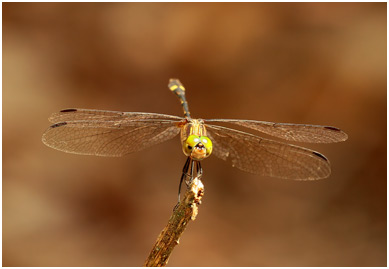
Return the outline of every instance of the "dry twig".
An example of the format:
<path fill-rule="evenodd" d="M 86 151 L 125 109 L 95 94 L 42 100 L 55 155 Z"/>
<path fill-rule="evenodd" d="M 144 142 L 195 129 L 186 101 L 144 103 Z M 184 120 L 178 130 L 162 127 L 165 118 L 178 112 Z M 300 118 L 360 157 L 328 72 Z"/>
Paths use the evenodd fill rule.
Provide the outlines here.
<path fill-rule="evenodd" d="M 193 179 L 182 200 L 175 209 L 167 224 L 158 237 L 157 240 L 143 266 L 165 266 L 167 263 L 174 248 L 179 242 L 179 240 L 190 220 L 195 220 L 198 212 L 198 206 L 201 202 L 201 199 L 204 193 L 204 187 L 200 179 L 197 177 Z"/>

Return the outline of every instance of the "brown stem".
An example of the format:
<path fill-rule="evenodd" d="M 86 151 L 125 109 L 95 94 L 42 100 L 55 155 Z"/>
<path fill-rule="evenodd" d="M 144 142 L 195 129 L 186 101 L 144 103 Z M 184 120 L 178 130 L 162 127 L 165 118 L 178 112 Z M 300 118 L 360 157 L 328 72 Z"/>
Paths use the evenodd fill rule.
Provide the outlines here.
<path fill-rule="evenodd" d="M 200 179 L 196 177 L 192 181 L 184 196 L 183 200 L 177 205 L 165 228 L 161 232 L 147 259 L 144 264 L 144 266 L 166 266 L 170 256 L 174 248 L 179 242 L 179 240 L 190 220 L 195 220 L 198 213 L 198 206 L 201 202 L 201 199 L 204 193 L 204 187 Z"/>

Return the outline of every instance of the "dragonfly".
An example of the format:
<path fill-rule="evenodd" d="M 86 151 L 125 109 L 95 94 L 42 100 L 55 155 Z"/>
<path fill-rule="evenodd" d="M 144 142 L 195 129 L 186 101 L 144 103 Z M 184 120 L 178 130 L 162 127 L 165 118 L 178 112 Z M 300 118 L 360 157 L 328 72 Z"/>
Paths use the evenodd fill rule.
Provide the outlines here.
<path fill-rule="evenodd" d="M 51 115 L 48 120 L 53 123 L 43 134 L 42 141 L 48 146 L 61 151 L 78 154 L 117 157 L 143 150 L 173 138 L 180 134 L 180 138 L 183 152 L 187 157 L 182 173 L 179 186 L 179 195 L 183 179 L 187 184 L 194 176 L 201 177 L 203 173 L 200 162 L 212 155 L 230 163 L 234 167 L 244 171 L 265 176 L 297 180 L 313 180 L 327 178 L 331 172 L 330 162 L 325 156 L 318 152 L 302 147 L 261 137 L 250 133 L 222 126 L 220 124 L 229 124 L 249 129 L 289 141 L 313 143 L 329 143 L 345 141 L 349 137 L 341 129 L 330 126 L 268 122 L 264 121 L 231 119 L 195 119 L 191 117 L 183 84 L 177 79 L 170 79 L 168 87 L 180 100 L 184 113 L 184 117 L 162 114 L 138 112 L 123 112 L 75 108 L 65 109 Z"/>

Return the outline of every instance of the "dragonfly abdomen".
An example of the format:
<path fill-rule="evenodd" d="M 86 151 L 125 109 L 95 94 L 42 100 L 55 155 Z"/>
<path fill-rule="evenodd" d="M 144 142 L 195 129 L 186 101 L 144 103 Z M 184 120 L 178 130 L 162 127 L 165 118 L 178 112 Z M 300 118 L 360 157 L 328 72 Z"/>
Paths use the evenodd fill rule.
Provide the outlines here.
<path fill-rule="evenodd" d="M 191 119 L 191 118 L 187 101 L 186 100 L 185 93 L 185 89 L 182 84 L 178 79 L 170 79 L 168 86 L 171 91 L 177 95 L 180 101 L 183 108 L 184 114 L 184 115 L 187 119 Z"/>

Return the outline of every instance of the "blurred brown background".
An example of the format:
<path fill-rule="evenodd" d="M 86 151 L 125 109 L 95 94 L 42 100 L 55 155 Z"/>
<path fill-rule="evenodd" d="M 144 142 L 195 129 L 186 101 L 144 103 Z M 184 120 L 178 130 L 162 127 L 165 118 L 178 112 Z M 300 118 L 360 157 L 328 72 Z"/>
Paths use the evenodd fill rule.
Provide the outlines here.
<path fill-rule="evenodd" d="M 178 138 L 122 158 L 108 158 L 67 154 L 47 147 L 41 142 L 41 135 L 49 125 L 47 118 L 53 112 L 72 107 L 125 111 L 138 111 L 183 115 L 178 101 L 167 88 L 168 78 L 179 77 L 185 86 L 192 116 L 203 118 L 235 118 L 338 126 L 348 133 L 350 139 L 343 143 L 322 145 L 300 144 L 322 152 L 331 160 L 333 170 L 330 178 L 313 182 L 298 182 L 262 177 L 242 172 L 213 156 L 203 162 L 205 195 L 197 220 L 190 224 L 170 259 L 169 266 L 386 266 L 386 3 L 86 3 L 3 3 L 3 266 L 142 266 L 159 233 L 166 223 L 176 202 L 179 177 L 185 161 Z"/>

